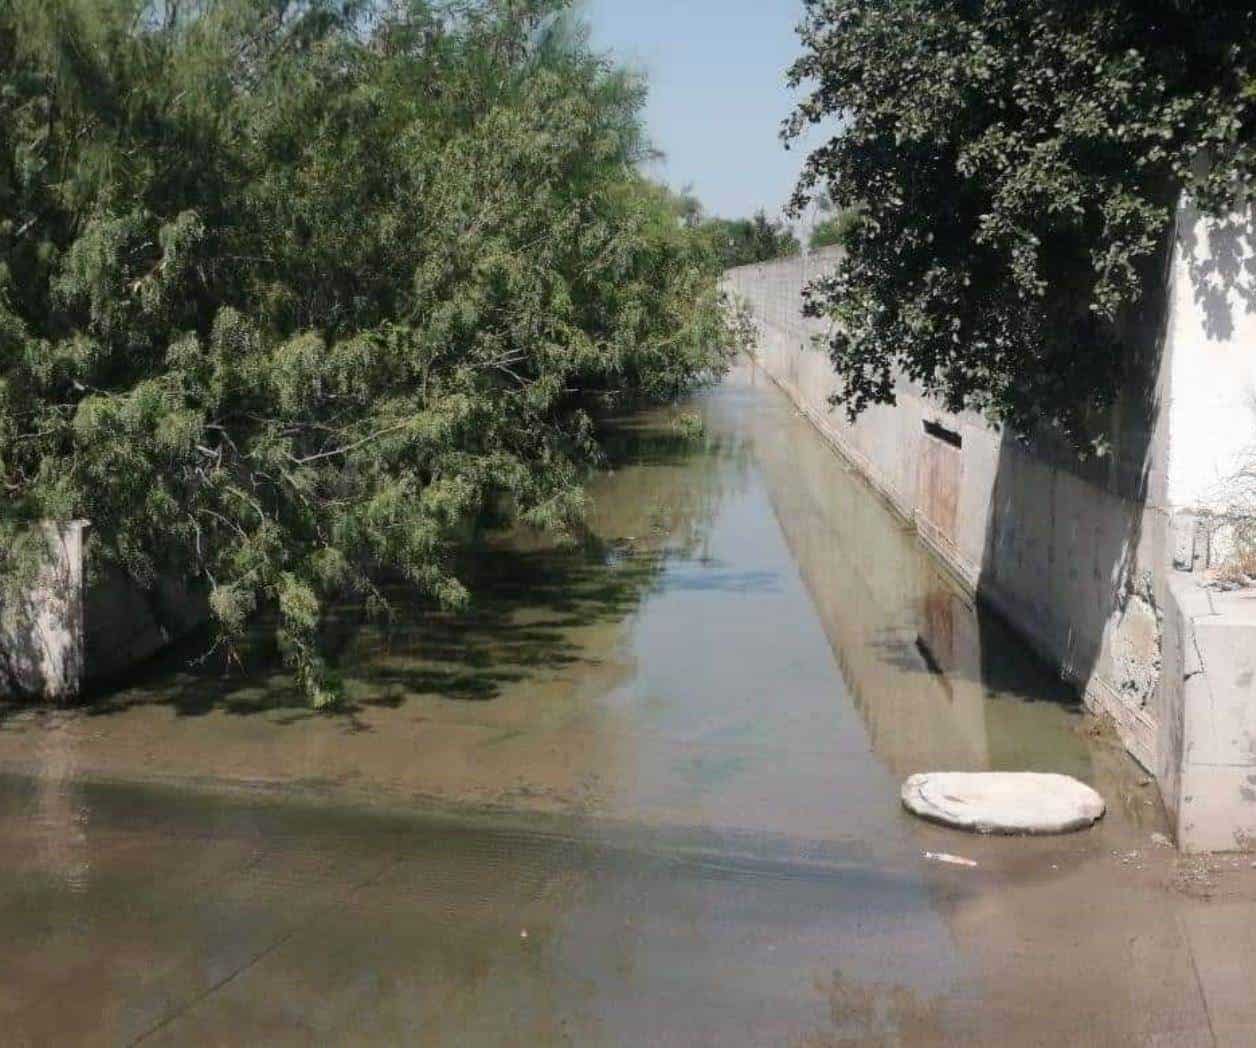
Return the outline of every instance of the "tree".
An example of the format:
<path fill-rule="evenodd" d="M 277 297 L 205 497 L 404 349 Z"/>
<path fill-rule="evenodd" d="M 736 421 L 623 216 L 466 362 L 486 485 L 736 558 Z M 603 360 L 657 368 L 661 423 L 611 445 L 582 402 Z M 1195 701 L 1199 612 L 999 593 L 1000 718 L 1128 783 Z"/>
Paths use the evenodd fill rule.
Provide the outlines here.
<path fill-rule="evenodd" d="M 811 250 L 844 244 L 848 235 L 852 232 L 858 221 L 858 210 L 851 209 L 827 216 L 815 225 L 809 236 L 809 246 Z"/>
<path fill-rule="evenodd" d="M 974 408 L 1023 435 L 1051 425 L 1085 450 L 1093 436 L 1089 421 L 1110 405 L 1134 350 L 1124 333 L 1145 322 L 1155 303 L 1149 294 L 1182 191 L 1208 212 L 1221 215 L 1238 202 L 1256 170 L 1256 12 L 1250 4 L 1183 0 L 805 0 L 802 52 L 788 79 L 809 91 L 784 128 L 787 143 L 828 117 L 839 120 L 839 130 L 808 157 L 792 205 L 800 210 L 815 191 L 826 191 L 838 207 L 862 206 L 860 217 L 845 239 L 849 251 L 835 273 L 810 285 L 805 309 L 835 320 L 828 351 L 843 384 L 837 399 L 854 416 L 870 403 L 893 401 L 896 374 L 912 378 L 952 409 Z"/>
<path fill-rule="evenodd" d="M 768 219 L 765 211 L 761 208 L 752 218 L 731 220 L 716 218 L 708 220 L 704 227 L 725 269 L 762 262 L 798 254 L 802 248 L 791 229 L 781 221 Z"/>
<path fill-rule="evenodd" d="M 675 197 L 675 204 L 681 224 L 688 229 L 697 229 L 704 223 L 704 210 L 700 200 L 694 193 L 691 185 L 685 185 Z"/>
<path fill-rule="evenodd" d="M 36 520 L 90 518 L 89 565 L 117 564 L 141 587 L 166 574 L 203 578 L 221 636 L 229 642 L 260 603 L 278 608 L 280 646 L 315 705 L 335 701 L 338 685 L 319 644 L 325 607 L 349 589 L 385 611 L 378 573 L 398 572 L 435 599 L 454 606 L 468 599 L 450 556 L 486 521 L 504 516 L 561 531 L 580 527 L 582 478 L 599 457 L 596 411 L 639 398 L 670 398 L 722 372 L 729 344 L 709 242 L 680 223 L 673 198 L 635 173 L 647 150 L 639 118 L 644 85 L 591 50 L 559 0 L 475 0 L 453 4 L 375 0 L 12 0 L 0 9 L 0 485 L 0 568 L 14 572 L 16 541 Z"/>

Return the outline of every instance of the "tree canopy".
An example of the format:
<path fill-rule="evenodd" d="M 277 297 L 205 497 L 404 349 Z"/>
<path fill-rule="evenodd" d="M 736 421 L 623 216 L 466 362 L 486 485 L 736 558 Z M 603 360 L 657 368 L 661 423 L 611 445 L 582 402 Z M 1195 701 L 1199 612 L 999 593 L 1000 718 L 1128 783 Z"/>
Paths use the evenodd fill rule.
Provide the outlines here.
<path fill-rule="evenodd" d="M 769 219 L 765 211 L 761 209 L 748 219 L 709 218 L 699 226 L 711 242 L 723 269 L 762 262 L 798 254 L 802 248 L 793 231 L 782 221 Z"/>
<path fill-rule="evenodd" d="M 560 531 L 580 526 L 582 477 L 599 456 L 595 411 L 638 398 L 670 398 L 722 371 L 730 338 L 715 286 L 719 263 L 707 239 L 686 228 L 677 200 L 636 173 L 648 150 L 640 121 L 644 84 L 591 50 L 559 0 L 102 0 L 9 0 L 0 10 L 0 563 L 5 568 L 34 520 L 90 518 L 89 565 L 117 564 L 141 587 L 166 574 L 204 578 L 221 635 L 229 639 L 261 603 L 278 608 L 281 647 L 315 704 L 335 701 L 337 680 L 320 651 L 319 628 L 327 603 L 354 589 L 383 609 L 377 572 L 395 572 L 452 606 L 468 597 L 450 557 L 484 520 L 509 518 Z"/>
<path fill-rule="evenodd" d="M 896 374 L 912 378 L 954 410 L 971 407 L 1022 434 L 1050 425 L 1085 450 L 1091 438 L 1089 420 L 1112 403 L 1130 353 L 1121 333 L 1138 323 L 1183 191 L 1208 213 L 1223 214 L 1240 200 L 1256 169 L 1256 12 L 1249 3 L 1164 0 L 804 0 L 803 51 L 788 79 L 808 92 L 783 130 L 788 143 L 808 127 L 836 117 L 839 129 L 807 159 L 793 202 L 799 210 L 820 190 L 840 208 L 861 207 L 836 273 L 810 285 L 806 309 L 835 320 L 828 352 L 844 385 L 837 399 L 854 415 L 870 403 L 892 401 Z"/>
<path fill-rule="evenodd" d="M 852 231 L 857 223 L 857 211 L 849 209 L 825 217 L 814 226 L 809 234 L 808 245 L 811 250 L 843 244 L 847 235 Z"/>

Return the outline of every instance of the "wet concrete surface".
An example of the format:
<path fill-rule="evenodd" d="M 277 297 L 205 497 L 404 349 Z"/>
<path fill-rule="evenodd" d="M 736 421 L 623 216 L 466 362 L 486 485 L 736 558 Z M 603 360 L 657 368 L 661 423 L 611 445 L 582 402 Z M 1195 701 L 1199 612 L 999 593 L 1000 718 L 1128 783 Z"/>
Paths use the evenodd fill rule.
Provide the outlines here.
<path fill-rule="evenodd" d="M 270 652 L 262 623 L 239 671 L 179 650 L 77 712 L 7 711 L 0 728 L 0 1043 L 815 1044 L 1243 1044 L 1256 1042 L 1256 871 L 1245 858 L 1182 861 L 1153 835 L 1167 832 L 1151 781 L 1007 630 L 972 607 L 895 519 L 761 376 L 745 368 L 696 403 L 707 425 L 697 442 L 676 435 L 667 410 L 619 424 L 610 470 L 595 481 L 591 540 L 568 550 L 519 534 L 482 551 L 468 567 L 477 601 L 465 615 L 437 614 L 397 591 L 398 619 L 383 629 L 344 609 L 333 633 L 351 709 L 333 718 L 306 711 Z M 1081 778 L 1106 796 L 1109 815 L 1091 831 L 1052 839 L 982 839 L 914 822 L 898 805 L 901 778 L 934 768 L 1055 770 Z"/>

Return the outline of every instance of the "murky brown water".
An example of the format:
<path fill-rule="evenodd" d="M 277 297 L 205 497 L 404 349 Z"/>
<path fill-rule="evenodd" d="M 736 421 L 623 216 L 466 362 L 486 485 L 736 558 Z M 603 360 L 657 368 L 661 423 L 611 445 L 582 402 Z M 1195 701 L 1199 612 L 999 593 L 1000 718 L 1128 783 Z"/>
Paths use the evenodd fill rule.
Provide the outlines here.
<path fill-rule="evenodd" d="M 368 628 L 347 608 L 334 631 L 353 709 L 335 718 L 303 709 L 259 633 L 243 673 L 187 664 L 193 649 L 175 653 L 82 713 L 7 715 L 0 734 L 0 1043 L 401 1043 L 466 1044 L 1213 1043 L 1256 1027 L 1245 979 L 1231 961 L 1256 943 L 1252 887 L 1239 872 L 1205 871 L 1214 886 L 1183 894 L 1180 869 L 1149 835 L 1164 828 L 1150 782 L 1004 629 L 976 612 L 772 386 L 746 369 L 697 402 L 708 424 L 697 444 L 673 435 L 666 411 L 621 426 L 613 471 L 595 484 L 594 539 L 579 549 L 555 550 L 523 537 L 474 558 L 477 605 L 467 616 L 436 615 L 404 599 L 391 629 Z M 934 767 L 1056 769 L 1092 782 L 1109 799 L 1110 816 L 1094 831 L 1054 840 L 981 840 L 912 822 L 896 800 L 902 776 Z M 922 854 L 961 853 L 978 867 L 940 866 Z"/>

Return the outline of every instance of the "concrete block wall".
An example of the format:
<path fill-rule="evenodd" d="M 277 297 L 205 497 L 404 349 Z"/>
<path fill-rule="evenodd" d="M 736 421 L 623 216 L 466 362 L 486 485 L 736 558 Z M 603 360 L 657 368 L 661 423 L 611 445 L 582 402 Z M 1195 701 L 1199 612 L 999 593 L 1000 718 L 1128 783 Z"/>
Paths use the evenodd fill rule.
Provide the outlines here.
<path fill-rule="evenodd" d="M 1166 266 L 1166 308 L 1143 320 L 1145 353 L 1109 419 L 1110 455 L 1082 462 L 1045 440 L 1029 445 L 1007 438 L 975 415 L 946 413 L 903 380 L 893 406 L 873 406 L 853 424 L 828 402 L 838 383 L 826 354 L 813 343 L 826 324 L 801 316 L 802 287 L 841 259 L 839 249 L 728 272 L 725 287 L 749 306 L 757 327 L 757 361 L 837 449 L 854 464 L 966 587 L 998 612 L 1073 684 L 1090 708 L 1110 716 L 1130 753 L 1156 776 L 1183 849 L 1245 848 L 1251 841 L 1256 802 L 1256 734 L 1250 676 L 1231 671 L 1232 653 L 1256 650 L 1256 615 L 1249 624 L 1231 604 L 1204 623 L 1192 593 L 1204 594 L 1200 578 L 1173 570 L 1194 563 L 1197 523 L 1216 507 L 1217 493 L 1256 447 L 1256 213 L 1239 214 L 1221 222 L 1203 219 L 1184 202 Z M 1203 746 L 1203 728 L 1229 739 L 1229 750 Z"/>

